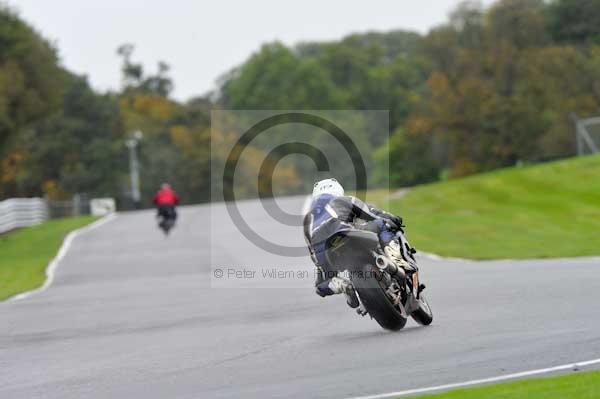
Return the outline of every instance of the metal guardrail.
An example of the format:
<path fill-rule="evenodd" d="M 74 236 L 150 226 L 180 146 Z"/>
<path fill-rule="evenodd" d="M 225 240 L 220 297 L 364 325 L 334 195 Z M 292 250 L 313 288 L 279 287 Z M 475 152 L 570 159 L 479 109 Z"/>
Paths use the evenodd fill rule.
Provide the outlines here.
<path fill-rule="evenodd" d="M 0 201 L 0 234 L 17 228 L 39 224 L 49 218 L 48 206 L 45 200 L 41 198 L 14 198 Z"/>
<path fill-rule="evenodd" d="M 589 154 L 595 154 L 600 152 L 600 117 L 594 117 L 583 119 L 578 118 L 576 114 L 573 113 L 569 114 L 575 125 L 576 131 L 577 152 L 578 156 Z"/>
<path fill-rule="evenodd" d="M 48 215 L 50 219 L 82 215 L 90 213 L 90 201 L 85 197 L 77 195 L 70 200 L 64 200 L 60 201 L 56 200 L 47 200 Z"/>

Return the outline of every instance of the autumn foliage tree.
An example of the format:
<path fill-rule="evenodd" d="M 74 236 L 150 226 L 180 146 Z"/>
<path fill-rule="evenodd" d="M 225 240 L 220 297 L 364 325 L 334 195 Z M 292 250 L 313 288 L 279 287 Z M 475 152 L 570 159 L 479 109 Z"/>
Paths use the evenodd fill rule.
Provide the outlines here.
<path fill-rule="evenodd" d="M 59 108 L 60 104 L 62 85 L 62 72 L 58 64 L 55 49 L 12 11 L 0 3 L 0 151 L 7 143 L 8 139 L 14 137 L 35 122 L 40 120 Z"/>
<path fill-rule="evenodd" d="M 461 176 L 522 162 L 533 162 L 572 155 L 575 151 L 569 112 L 574 110 L 583 115 L 594 114 L 599 104 L 593 83 L 597 78 L 593 58 L 597 50 L 593 47 L 583 48 L 553 44 L 547 28 L 547 11 L 545 3 L 534 0 L 501 0 L 485 11 L 478 2 L 463 2 L 451 16 L 450 23 L 431 31 L 424 39 L 424 51 L 433 64 L 424 95 L 419 98 L 402 134 L 415 143 L 430 142 L 429 149 L 446 148 L 437 159 L 441 171 L 447 168 L 450 176 Z M 393 146 L 392 157 L 405 157 L 414 148 Z M 430 162 L 420 165 L 428 171 Z"/>

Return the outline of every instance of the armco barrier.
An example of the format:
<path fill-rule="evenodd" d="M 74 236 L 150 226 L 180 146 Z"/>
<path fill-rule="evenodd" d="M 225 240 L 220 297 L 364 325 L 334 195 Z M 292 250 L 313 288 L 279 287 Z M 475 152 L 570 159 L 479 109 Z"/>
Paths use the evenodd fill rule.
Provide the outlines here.
<path fill-rule="evenodd" d="M 0 233 L 2 233 L 17 228 L 38 224 L 48 219 L 48 209 L 46 201 L 41 198 L 12 198 L 0 202 Z"/>

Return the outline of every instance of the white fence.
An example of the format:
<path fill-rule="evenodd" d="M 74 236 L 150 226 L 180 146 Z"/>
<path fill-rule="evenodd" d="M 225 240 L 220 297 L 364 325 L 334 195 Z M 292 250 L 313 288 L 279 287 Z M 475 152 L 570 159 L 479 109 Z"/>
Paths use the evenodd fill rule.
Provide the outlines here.
<path fill-rule="evenodd" d="M 0 233 L 2 233 L 16 228 L 28 226 L 40 223 L 49 218 L 47 202 L 40 198 L 14 198 L 0 201 Z"/>
<path fill-rule="evenodd" d="M 114 198 L 95 198 L 90 201 L 90 213 L 94 216 L 104 216 L 116 212 L 116 202 Z"/>
<path fill-rule="evenodd" d="M 595 154 L 600 152 L 600 117 L 593 117 L 584 119 L 580 119 L 572 112 L 571 117 L 575 124 L 576 132 L 577 152 L 579 156 L 590 154 Z"/>

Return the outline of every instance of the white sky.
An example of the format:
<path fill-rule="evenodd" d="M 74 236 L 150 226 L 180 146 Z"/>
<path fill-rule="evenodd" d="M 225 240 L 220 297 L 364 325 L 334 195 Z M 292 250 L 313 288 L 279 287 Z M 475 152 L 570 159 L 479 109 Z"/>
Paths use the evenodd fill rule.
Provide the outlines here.
<path fill-rule="evenodd" d="M 186 0 L 4 0 L 48 39 L 58 47 L 63 64 L 71 70 L 88 76 L 93 86 L 98 89 L 118 88 L 120 84 L 120 61 L 114 52 L 121 43 L 129 42 L 137 45 L 134 60 L 143 62 L 148 70 L 155 71 L 157 60 L 163 60 L 172 66 L 171 74 L 175 82 L 175 98 L 185 99 L 202 94 L 214 88 L 216 79 L 222 74 L 245 60 L 265 42 L 279 40 L 289 44 L 306 41 L 338 39 L 352 32 L 381 31 L 401 28 L 425 32 L 431 27 L 445 21 L 448 13 L 459 1 L 455 0 L 307 0 L 300 1 L 270 0 L 222 0 L 218 1 Z"/>

